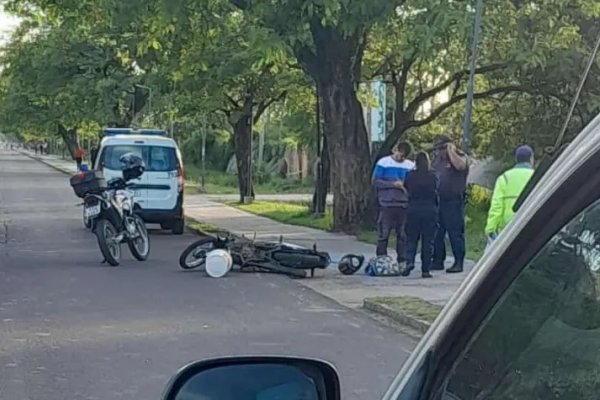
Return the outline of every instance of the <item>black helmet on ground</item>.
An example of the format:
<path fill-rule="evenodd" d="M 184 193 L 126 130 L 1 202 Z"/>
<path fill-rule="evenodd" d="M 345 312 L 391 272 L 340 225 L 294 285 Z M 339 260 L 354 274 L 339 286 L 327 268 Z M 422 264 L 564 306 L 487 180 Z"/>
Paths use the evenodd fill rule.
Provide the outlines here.
<path fill-rule="evenodd" d="M 145 164 L 143 159 L 139 155 L 132 153 L 127 153 L 122 155 L 119 159 L 121 166 L 124 181 L 127 181 L 138 178 L 144 173 L 145 169 Z"/>
<path fill-rule="evenodd" d="M 342 274 L 347 275 L 351 275 L 359 271 L 363 264 L 365 259 L 364 255 L 347 254 L 342 257 L 338 264 L 338 269 Z"/>

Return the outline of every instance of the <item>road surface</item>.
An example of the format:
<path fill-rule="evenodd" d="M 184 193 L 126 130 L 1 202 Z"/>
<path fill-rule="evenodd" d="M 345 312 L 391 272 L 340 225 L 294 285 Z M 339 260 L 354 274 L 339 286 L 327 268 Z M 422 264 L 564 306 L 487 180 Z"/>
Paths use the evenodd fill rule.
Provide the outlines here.
<path fill-rule="evenodd" d="M 221 355 L 278 353 L 319 357 L 333 362 L 341 374 L 344 399 L 379 399 L 415 343 L 409 338 L 382 326 L 361 314 L 344 308 L 285 277 L 235 274 L 219 280 L 209 279 L 201 272 L 179 271 L 177 264 L 178 254 L 194 237 L 187 235 L 177 237 L 154 231 L 151 236 L 150 260 L 142 264 L 128 257 L 116 268 L 103 265 L 94 236 L 82 228 L 81 213 L 65 175 L 22 155 L 0 149 L 0 399 L 13 400 L 84 400 L 157 399 L 168 378 L 182 365 L 192 360 Z"/>

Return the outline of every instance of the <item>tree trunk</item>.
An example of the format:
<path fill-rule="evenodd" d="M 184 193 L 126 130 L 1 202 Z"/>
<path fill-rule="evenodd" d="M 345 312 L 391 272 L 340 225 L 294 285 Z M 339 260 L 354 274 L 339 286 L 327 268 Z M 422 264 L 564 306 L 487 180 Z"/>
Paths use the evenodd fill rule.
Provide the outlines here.
<path fill-rule="evenodd" d="M 133 115 L 131 111 L 131 107 L 124 113 L 121 112 L 120 102 L 117 101 L 113 107 L 113 121 L 108 121 L 107 126 L 111 127 L 120 128 L 128 128 L 132 126 Z"/>
<path fill-rule="evenodd" d="M 321 214 L 325 213 L 327 204 L 327 197 L 330 186 L 330 178 L 331 174 L 330 161 L 327 147 L 327 141 L 326 137 L 323 137 L 323 146 L 319 155 L 319 159 L 317 163 L 317 167 L 315 183 L 315 191 L 313 197 L 313 205 L 312 210 L 314 214 Z"/>
<path fill-rule="evenodd" d="M 313 214 L 322 215 L 325 213 L 327 205 L 327 195 L 329 191 L 330 177 L 331 172 L 327 146 L 327 139 L 322 130 L 322 121 L 321 102 L 317 84 L 316 97 L 315 122 L 317 138 L 316 142 L 317 152 L 317 160 L 315 174 L 315 190 L 313 195 L 312 210 Z"/>
<path fill-rule="evenodd" d="M 64 125 L 60 124 L 58 126 L 58 134 L 62 139 L 72 159 L 75 159 L 75 152 L 78 145 L 77 140 L 77 128 L 67 129 Z"/>
<path fill-rule="evenodd" d="M 372 191 L 370 180 L 371 174 L 371 161 L 369 150 L 368 136 L 364 124 L 362 108 L 356 95 L 350 69 L 347 63 L 339 61 L 334 79 L 329 80 L 325 79 L 321 80 L 319 92 L 322 100 L 325 133 L 327 137 L 327 148 L 331 166 L 332 188 L 334 200 L 334 214 L 333 223 L 334 229 L 346 232 L 356 232 L 361 228 L 368 224 L 366 212 L 369 208 L 369 201 Z"/>
<path fill-rule="evenodd" d="M 251 195 L 253 198 L 255 194 L 253 186 L 250 181 L 252 165 L 251 152 L 251 141 L 252 137 L 251 120 L 251 115 L 242 115 L 233 125 L 234 137 L 233 135 L 234 145 L 234 151 L 236 159 L 238 181 L 240 194 L 240 202 L 243 202 L 245 197 Z"/>
<path fill-rule="evenodd" d="M 331 163 L 331 183 L 334 198 L 333 217 L 333 229 L 353 233 L 368 224 L 368 208 L 372 196 L 371 175 L 371 158 L 369 152 L 369 141 L 364 121 L 362 107 L 358 100 L 355 88 L 360 78 L 361 63 L 367 39 L 366 31 L 361 28 L 350 34 L 342 34 L 333 27 L 323 25 L 319 18 L 312 18 L 309 24 L 314 44 L 313 48 L 303 46 L 295 47 L 294 52 L 301 66 L 316 82 L 322 109 L 324 122 L 324 133 L 327 138 L 329 159 Z"/>

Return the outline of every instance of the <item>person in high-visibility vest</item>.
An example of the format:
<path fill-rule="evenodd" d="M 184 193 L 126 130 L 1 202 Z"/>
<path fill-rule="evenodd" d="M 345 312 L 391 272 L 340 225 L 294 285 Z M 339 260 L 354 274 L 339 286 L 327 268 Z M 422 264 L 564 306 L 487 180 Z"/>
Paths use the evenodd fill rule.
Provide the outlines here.
<path fill-rule="evenodd" d="M 485 230 L 486 235 L 489 241 L 494 240 L 500 232 L 510 221 L 514 216 L 513 206 L 533 174 L 534 156 L 533 150 L 529 145 L 524 145 L 517 148 L 515 152 L 516 165 L 499 176 L 496 181 L 493 193 Z"/>

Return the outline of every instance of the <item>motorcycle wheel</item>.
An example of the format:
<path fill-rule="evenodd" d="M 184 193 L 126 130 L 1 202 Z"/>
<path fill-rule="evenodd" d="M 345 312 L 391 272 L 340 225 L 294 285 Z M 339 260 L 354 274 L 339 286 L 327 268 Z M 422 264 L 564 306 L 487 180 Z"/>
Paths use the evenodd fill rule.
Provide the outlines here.
<path fill-rule="evenodd" d="M 107 263 L 108 263 L 112 266 L 118 266 L 120 263 L 121 251 L 121 247 L 120 243 L 114 243 L 113 237 L 117 235 L 117 229 L 108 221 L 103 219 L 97 222 L 95 231 L 100 249 Z"/>
<path fill-rule="evenodd" d="M 138 261 L 145 261 L 148 257 L 150 249 L 150 245 L 149 236 L 144 222 L 139 216 L 135 215 L 134 218 L 137 232 L 140 236 L 135 239 L 128 241 L 128 246 L 131 253 Z"/>
<path fill-rule="evenodd" d="M 182 269 L 189 270 L 205 265 L 208 252 L 216 249 L 216 239 L 207 236 L 202 238 L 191 244 L 181 253 L 179 260 L 179 264 Z"/>

